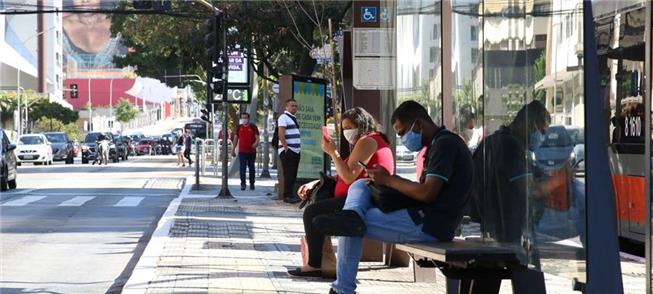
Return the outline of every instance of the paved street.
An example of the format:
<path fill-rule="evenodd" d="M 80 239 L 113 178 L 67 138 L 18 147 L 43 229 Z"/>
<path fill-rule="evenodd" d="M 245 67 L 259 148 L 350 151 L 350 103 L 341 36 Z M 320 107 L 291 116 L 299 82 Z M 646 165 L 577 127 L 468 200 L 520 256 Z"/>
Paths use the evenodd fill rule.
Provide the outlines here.
<path fill-rule="evenodd" d="M 128 160 L 103 166 L 80 165 L 78 160 L 75 165 L 68 165 L 58 162 L 50 166 L 36 166 L 25 164 L 19 168 L 18 189 L 1 195 L 0 202 L 1 225 L 0 250 L 0 293 L 101 293 L 108 292 L 119 293 L 140 255 L 161 215 L 173 198 L 177 196 L 185 178 L 190 172 L 189 168 L 176 168 L 173 156 L 157 157 L 132 157 Z"/>

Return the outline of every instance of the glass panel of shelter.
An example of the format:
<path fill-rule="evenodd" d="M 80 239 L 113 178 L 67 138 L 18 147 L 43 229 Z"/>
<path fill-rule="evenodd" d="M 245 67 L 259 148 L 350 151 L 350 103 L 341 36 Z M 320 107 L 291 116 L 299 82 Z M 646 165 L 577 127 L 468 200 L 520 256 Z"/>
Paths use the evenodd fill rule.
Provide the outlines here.
<path fill-rule="evenodd" d="M 396 25 L 397 62 L 396 87 L 396 105 L 408 100 L 414 100 L 425 106 L 433 119 L 437 124 L 441 124 L 442 120 L 442 29 L 441 10 L 441 1 L 427 1 L 397 0 L 396 5 L 397 20 Z M 417 153 L 412 153 L 398 144 L 397 149 L 397 174 L 412 180 L 417 180 L 422 170 L 423 157 L 425 149 Z M 395 141 L 399 144 L 399 140 Z"/>
<path fill-rule="evenodd" d="M 583 168 L 584 140 L 584 107 L 582 59 L 582 0 L 549 2 L 485 0 L 452 0 L 452 105 L 454 121 L 444 123 L 465 138 L 473 152 L 475 166 L 474 193 L 469 212 L 473 224 L 479 224 L 477 233 L 485 242 L 498 242 L 515 248 L 519 251 L 522 262 L 548 273 L 585 280 L 585 185 Z M 463 228 L 464 237 L 474 236 L 474 230 Z M 468 50 L 478 48 L 479 54 L 475 59 Z M 457 62 L 467 56 L 469 63 Z"/>

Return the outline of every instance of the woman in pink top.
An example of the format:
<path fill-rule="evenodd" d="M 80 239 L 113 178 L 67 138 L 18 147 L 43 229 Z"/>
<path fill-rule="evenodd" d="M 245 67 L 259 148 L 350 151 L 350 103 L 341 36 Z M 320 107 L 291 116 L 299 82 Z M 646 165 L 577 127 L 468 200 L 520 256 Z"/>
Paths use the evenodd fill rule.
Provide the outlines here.
<path fill-rule="evenodd" d="M 342 125 L 343 133 L 350 145 L 351 153 L 349 157 L 343 159 L 338 152 L 334 142 L 323 139 L 322 148 L 331 158 L 335 166 L 337 174 L 336 185 L 333 198 L 316 202 L 306 207 L 303 217 L 309 256 L 308 265 L 288 271 L 290 275 L 316 277 L 322 276 L 322 250 L 325 238 L 313 225 L 312 221 L 314 217 L 324 214 L 329 214 L 341 210 L 344 205 L 349 185 L 356 180 L 366 176 L 364 168 L 358 162 L 362 162 L 369 166 L 377 165 L 386 169 L 389 173 L 394 174 L 394 161 L 393 154 L 386 136 L 377 130 L 377 124 L 371 114 L 359 107 L 355 107 L 346 111 L 343 115 Z M 298 192 L 299 198 L 306 199 L 311 191 L 319 181 L 313 181 L 300 187 Z"/>

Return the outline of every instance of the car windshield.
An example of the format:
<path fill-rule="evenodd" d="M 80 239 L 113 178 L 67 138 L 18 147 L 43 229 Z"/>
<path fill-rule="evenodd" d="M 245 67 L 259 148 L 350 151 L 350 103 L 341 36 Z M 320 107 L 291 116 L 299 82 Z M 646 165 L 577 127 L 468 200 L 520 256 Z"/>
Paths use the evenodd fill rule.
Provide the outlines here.
<path fill-rule="evenodd" d="M 542 143 L 541 147 L 563 147 L 572 145 L 572 140 L 568 133 L 566 129 L 562 127 L 550 127 L 547 131 L 544 142 Z"/>
<path fill-rule="evenodd" d="M 100 133 L 88 133 L 85 139 L 86 144 L 87 143 L 93 143 L 97 141 L 97 138 L 102 134 Z"/>
<path fill-rule="evenodd" d="M 44 140 L 39 136 L 23 136 L 25 137 L 21 137 L 19 140 L 22 144 L 31 145 L 35 145 L 44 144 Z"/>
<path fill-rule="evenodd" d="M 572 128 L 574 129 L 567 129 L 567 131 L 568 133 L 571 138 L 573 144 L 576 145 L 580 144 L 584 144 L 584 129 L 576 128 Z"/>
<path fill-rule="evenodd" d="M 66 138 L 64 134 L 45 134 L 45 135 L 50 142 L 55 143 L 66 143 Z"/>

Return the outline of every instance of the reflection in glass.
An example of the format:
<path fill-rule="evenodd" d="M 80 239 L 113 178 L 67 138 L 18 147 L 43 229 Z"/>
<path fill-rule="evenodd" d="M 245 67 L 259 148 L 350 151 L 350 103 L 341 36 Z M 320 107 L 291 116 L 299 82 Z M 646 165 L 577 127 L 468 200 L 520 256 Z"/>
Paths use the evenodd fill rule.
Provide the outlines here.
<path fill-rule="evenodd" d="M 480 142 L 483 136 L 481 100 L 482 96 L 482 79 L 483 75 L 482 66 L 483 59 L 480 49 L 482 45 L 482 33 L 479 14 L 482 1 L 476 0 L 453 0 L 452 5 L 452 21 L 451 34 L 452 60 L 451 64 L 452 78 L 452 92 L 453 102 L 452 109 L 454 113 L 452 122 L 444 122 L 464 139 L 470 149 L 474 150 Z"/>
<path fill-rule="evenodd" d="M 583 66 L 582 1 L 465 1 L 454 1 L 452 46 L 457 46 L 456 40 L 465 38 L 464 34 L 479 38 L 480 58 L 476 57 L 479 66 L 461 74 L 454 61 L 453 89 L 455 126 L 462 136 L 466 138 L 468 104 L 477 108 L 476 127 L 482 127 L 482 136 L 486 136 L 474 152 L 475 170 L 475 198 L 470 211 L 473 220 L 480 222 L 483 237 L 487 241 L 511 244 L 522 252 L 522 261 L 546 272 L 585 281 L 585 239 L 584 120 Z M 471 28 L 475 23 L 456 21 L 456 12 L 464 19 L 476 15 L 479 31 Z"/>
<path fill-rule="evenodd" d="M 398 0 L 397 5 L 397 81 L 397 105 L 406 100 L 414 100 L 424 105 L 436 123 L 441 124 L 442 71 L 441 22 L 441 1 L 426 1 Z"/>

